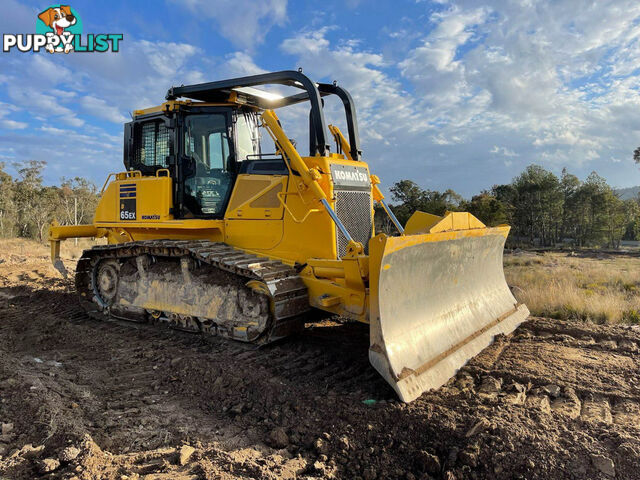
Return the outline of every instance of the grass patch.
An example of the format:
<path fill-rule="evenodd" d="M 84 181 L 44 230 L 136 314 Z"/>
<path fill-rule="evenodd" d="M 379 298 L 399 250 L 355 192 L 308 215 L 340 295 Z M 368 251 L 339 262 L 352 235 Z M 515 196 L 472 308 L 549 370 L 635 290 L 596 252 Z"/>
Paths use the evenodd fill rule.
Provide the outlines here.
<path fill-rule="evenodd" d="M 505 274 L 509 285 L 514 286 L 514 292 L 518 300 L 526 304 L 533 315 L 562 319 L 588 321 L 599 323 L 627 323 L 640 324 L 640 258 L 620 256 L 586 258 L 570 257 L 563 253 L 546 253 L 542 255 L 533 253 L 524 252 L 518 255 L 505 255 Z"/>

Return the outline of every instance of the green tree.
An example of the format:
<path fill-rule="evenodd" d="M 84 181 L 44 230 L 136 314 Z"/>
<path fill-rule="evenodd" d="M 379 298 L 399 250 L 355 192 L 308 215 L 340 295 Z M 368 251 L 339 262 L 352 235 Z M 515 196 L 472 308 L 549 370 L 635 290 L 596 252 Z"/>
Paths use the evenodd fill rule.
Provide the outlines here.
<path fill-rule="evenodd" d="M 604 212 L 606 211 L 607 195 L 608 186 L 605 179 L 599 175 L 594 170 L 587 178 L 582 186 L 583 192 L 583 196 L 582 200 L 586 203 L 583 208 L 584 218 L 580 219 L 585 223 L 583 244 L 601 245 L 605 241 Z"/>
<path fill-rule="evenodd" d="M 638 198 L 632 198 L 624 201 L 626 225 L 625 232 L 623 238 L 625 240 L 636 240 L 640 239 L 640 204 Z"/>
<path fill-rule="evenodd" d="M 390 219 L 388 215 L 382 206 L 376 203 L 374 206 L 374 224 L 376 233 L 385 233 L 389 235 L 394 235 L 397 231 L 395 227 Z"/>
<path fill-rule="evenodd" d="M 560 238 L 570 237 L 575 239 L 576 227 L 578 223 L 578 218 L 574 203 L 576 191 L 580 188 L 581 183 L 577 176 L 570 174 L 566 168 L 563 168 L 560 183 L 560 187 L 563 198 L 563 211 Z"/>
<path fill-rule="evenodd" d="M 17 213 L 18 235 L 29 238 L 44 239 L 47 225 L 61 212 L 60 191 L 57 187 L 47 187 L 43 186 L 42 172 L 47 162 L 32 160 L 21 164 L 13 164 L 18 172 L 18 179 L 15 183 L 15 201 Z"/>
<path fill-rule="evenodd" d="M 517 229 L 520 233 L 528 236 L 532 244 L 536 239 L 543 245 L 550 245 L 558 241 L 563 209 L 563 197 L 558 178 L 552 173 L 537 165 L 529 165 L 522 174 L 515 179 L 513 183 L 516 193 L 514 201 L 514 218 Z"/>
<path fill-rule="evenodd" d="M 471 201 L 462 204 L 461 208 L 475 216 L 488 226 L 495 226 L 508 223 L 509 219 L 508 211 L 508 207 L 494 195 L 490 192 L 485 191 L 472 197 Z"/>
<path fill-rule="evenodd" d="M 420 210 L 422 203 L 424 191 L 414 182 L 410 180 L 401 180 L 393 185 L 390 190 L 393 200 L 400 203 L 393 207 L 394 213 L 402 225 L 405 225 L 408 219 L 415 210 Z"/>
<path fill-rule="evenodd" d="M 47 163 L 33 160 L 26 162 L 13 164 L 18 174 L 17 180 L 4 170 L 4 164 L 0 162 L 0 237 L 18 236 L 43 240 L 47 231 L 47 227 L 54 218 L 65 224 L 73 224 L 77 219 L 77 223 L 91 223 L 98 201 L 97 187 L 91 182 L 81 177 L 61 180 L 61 187 L 43 185 L 42 173 Z"/>
<path fill-rule="evenodd" d="M 425 212 L 441 216 L 444 215 L 446 211 L 460 211 L 460 205 L 463 201 L 463 197 L 451 189 L 447 189 L 446 191 L 442 192 L 430 190 L 425 190 L 425 199 L 422 207 Z"/>
<path fill-rule="evenodd" d="M 606 245 L 611 248 L 618 248 L 621 240 L 626 230 L 627 222 L 625 203 L 615 194 L 609 186 L 603 193 L 603 202 L 601 216 L 602 228 L 606 241 Z"/>
<path fill-rule="evenodd" d="M 14 199 L 15 193 L 15 184 L 11 175 L 4 171 L 5 164 L 0 161 L 0 237 L 10 237 L 15 235 L 15 226 L 17 218 L 16 208 Z"/>
<path fill-rule="evenodd" d="M 593 171 L 581 185 L 573 193 L 567 206 L 572 211 L 573 237 L 579 246 L 592 245 L 596 246 L 605 245 L 616 247 L 624 234 L 627 221 L 624 203 L 615 194 L 604 178 Z"/>
<path fill-rule="evenodd" d="M 460 209 L 460 205 L 463 200 L 461 196 L 451 189 L 441 192 L 433 190 L 424 190 L 411 180 L 403 180 L 394 184 L 390 189 L 394 201 L 399 203 L 394 205 L 393 210 L 399 221 L 404 225 L 411 215 L 418 210 L 437 215 L 442 215 L 447 211 L 456 211 Z"/>
<path fill-rule="evenodd" d="M 39 191 L 33 203 L 33 208 L 30 217 L 35 233 L 32 237 L 34 237 L 43 242 L 47 233 L 47 227 L 56 216 L 60 209 L 60 191 L 58 187 L 42 187 Z"/>
<path fill-rule="evenodd" d="M 513 226 L 515 223 L 514 217 L 515 211 L 515 205 L 517 198 L 517 192 L 515 188 L 512 184 L 504 184 L 502 185 L 495 185 L 492 187 L 491 194 L 504 206 L 506 218 L 506 223 Z"/>
<path fill-rule="evenodd" d="M 32 160 L 25 163 L 16 163 L 14 166 L 18 172 L 19 177 L 15 184 L 15 201 L 17 210 L 18 224 L 18 235 L 29 238 L 34 238 L 37 234 L 39 229 L 35 218 L 41 214 L 37 210 L 39 207 L 39 198 L 42 187 L 42 171 L 46 163 L 41 161 Z"/>

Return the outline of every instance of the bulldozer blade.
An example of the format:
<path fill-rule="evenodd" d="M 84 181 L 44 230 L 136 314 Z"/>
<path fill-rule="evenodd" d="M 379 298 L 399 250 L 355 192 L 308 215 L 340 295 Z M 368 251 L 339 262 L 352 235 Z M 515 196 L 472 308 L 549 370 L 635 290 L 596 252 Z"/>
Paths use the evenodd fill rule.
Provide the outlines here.
<path fill-rule="evenodd" d="M 438 388 L 448 381 L 464 364 L 488 346 L 496 335 L 510 333 L 527 318 L 529 311 L 525 305 L 517 303 L 506 282 L 503 270 L 503 248 L 510 227 L 503 226 L 391 237 L 381 234 L 371 239 L 369 244 L 370 266 L 370 341 L 369 357 L 372 364 L 396 391 L 402 401 L 410 402 L 428 390 Z"/>

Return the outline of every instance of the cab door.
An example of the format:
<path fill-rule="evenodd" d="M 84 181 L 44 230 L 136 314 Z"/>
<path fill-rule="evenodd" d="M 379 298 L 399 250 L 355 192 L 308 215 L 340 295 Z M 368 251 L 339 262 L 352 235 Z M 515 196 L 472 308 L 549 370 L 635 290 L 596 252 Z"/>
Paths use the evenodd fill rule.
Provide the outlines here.
<path fill-rule="evenodd" d="M 239 111 L 234 121 L 238 170 L 238 174 L 225 216 L 225 231 L 227 243 L 241 247 L 259 250 L 271 249 L 279 244 L 283 236 L 283 219 L 284 215 L 283 196 L 287 190 L 289 172 L 282 157 L 271 154 L 261 154 L 257 116 L 252 112 Z"/>

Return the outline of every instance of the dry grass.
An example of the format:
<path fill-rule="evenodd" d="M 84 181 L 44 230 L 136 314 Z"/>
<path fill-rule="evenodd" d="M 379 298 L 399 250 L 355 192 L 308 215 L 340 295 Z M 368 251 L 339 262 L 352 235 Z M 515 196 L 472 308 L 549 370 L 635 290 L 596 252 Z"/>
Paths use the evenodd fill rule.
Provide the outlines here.
<path fill-rule="evenodd" d="M 41 256 L 46 256 L 50 255 L 50 250 L 49 243 L 20 238 L 12 238 L 10 239 L 0 239 L 0 255 L 16 255 L 28 257 Z M 95 245 L 105 243 L 104 239 L 95 240 L 83 238 L 78 240 L 77 247 L 73 239 L 65 241 L 61 243 L 61 255 L 63 258 L 76 259 L 80 257 L 84 249 L 90 248 Z"/>
<path fill-rule="evenodd" d="M 533 315 L 564 319 L 590 320 L 599 323 L 640 323 L 640 258 L 621 256 L 597 255 L 589 257 L 571 257 L 563 253 L 552 253 L 538 254 L 525 252 L 518 255 L 505 255 L 504 263 L 507 282 L 511 285 L 518 300 L 526 304 Z"/>

